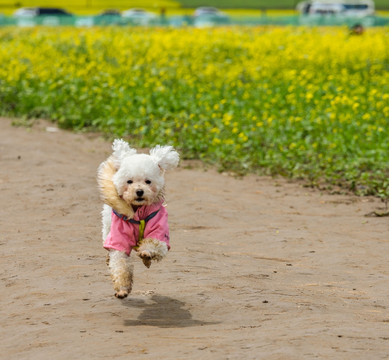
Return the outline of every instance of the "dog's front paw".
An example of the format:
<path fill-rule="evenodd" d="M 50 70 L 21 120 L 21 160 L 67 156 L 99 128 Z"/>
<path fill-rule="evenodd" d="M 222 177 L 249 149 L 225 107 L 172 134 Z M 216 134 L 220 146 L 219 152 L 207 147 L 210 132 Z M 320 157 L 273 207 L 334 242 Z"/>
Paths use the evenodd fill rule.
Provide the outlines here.
<path fill-rule="evenodd" d="M 138 255 L 142 260 L 144 264 L 147 268 L 150 268 L 151 264 L 151 262 L 155 256 L 155 253 L 153 256 L 153 252 L 149 250 L 143 250 L 138 253 Z"/>
<path fill-rule="evenodd" d="M 167 255 L 168 247 L 166 243 L 156 239 L 148 238 L 141 242 L 137 251 L 137 255 L 141 258 L 145 266 L 149 268 L 152 261 L 160 261 Z"/>

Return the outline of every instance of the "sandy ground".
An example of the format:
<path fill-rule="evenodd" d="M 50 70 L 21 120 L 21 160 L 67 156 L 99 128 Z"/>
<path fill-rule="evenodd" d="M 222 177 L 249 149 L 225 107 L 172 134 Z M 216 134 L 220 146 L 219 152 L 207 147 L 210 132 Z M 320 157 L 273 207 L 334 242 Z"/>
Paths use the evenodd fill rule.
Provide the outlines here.
<path fill-rule="evenodd" d="M 312 359 L 389 359 L 389 219 L 363 216 L 383 205 L 377 199 L 324 194 L 286 181 L 250 176 L 240 180 L 211 170 L 189 169 L 184 165 L 167 175 L 167 193 L 172 249 L 164 261 L 148 269 L 136 258 L 134 290 L 129 298 L 121 300 L 115 298 L 105 261 L 106 252 L 100 244 L 100 203 L 95 177 L 97 167 L 110 153 L 110 144 L 98 137 L 59 131 L 47 131 L 48 124 L 42 122 L 31 129 L 11 127 L 9 119 L 0 119 L 0 249 L 1 253 L 0 332 L 0 358 L 9 359 Z"/>

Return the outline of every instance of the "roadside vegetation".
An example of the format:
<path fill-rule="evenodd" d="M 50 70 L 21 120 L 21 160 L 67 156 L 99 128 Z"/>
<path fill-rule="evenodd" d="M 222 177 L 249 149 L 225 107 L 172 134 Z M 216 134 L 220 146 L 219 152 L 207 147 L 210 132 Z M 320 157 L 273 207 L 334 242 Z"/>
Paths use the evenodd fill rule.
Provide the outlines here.
<path fill-rule="evenodd" d="M 370 28 L 361 36 L 351 36 L 346 28 L 256 28 L 175 29 L 109 28 L 78 29 L 68 28 L 0 29 L 0 111 L 2 115 L 29 118 L 48 118 L 69 129 L 102 131 L 110 137 L 124 137 L 134 145 L 147 147 L 160 143 L 169 143 L 179 148 L 185 157 L 215 164 L 222 170 L 249 173 L 280 175 L 301 179 L 313 186 L 341 187 L 362 195 L 375 195 L 387 199 L 389 195 L 389 63 L 388 28 Z"/>

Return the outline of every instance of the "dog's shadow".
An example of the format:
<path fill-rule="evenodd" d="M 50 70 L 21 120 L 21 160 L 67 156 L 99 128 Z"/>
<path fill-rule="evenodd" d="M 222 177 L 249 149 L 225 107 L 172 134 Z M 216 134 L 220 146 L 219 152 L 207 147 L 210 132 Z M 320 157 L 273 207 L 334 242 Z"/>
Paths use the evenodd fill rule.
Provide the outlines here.
<path fill-rule="evenodd" d="M 138 299 L 130 298 L 123 302 L 124 306 L 139 308 L 143 309 L 142 313 L 139 315 L 137 320 L 124 320 L 124 326 L 152 326 L 164 328 L 176 328 L 208 325 L 217 324 L 217 322 L 211 322 L 196 320 L 192 318 L 192 315 L 189 310 L 185 309 L 185 303 L 183 302 L 169 297 L 157 295 L 153 295 L 151 298 L 152 303 L 146 301 L 142 299 Z"/>

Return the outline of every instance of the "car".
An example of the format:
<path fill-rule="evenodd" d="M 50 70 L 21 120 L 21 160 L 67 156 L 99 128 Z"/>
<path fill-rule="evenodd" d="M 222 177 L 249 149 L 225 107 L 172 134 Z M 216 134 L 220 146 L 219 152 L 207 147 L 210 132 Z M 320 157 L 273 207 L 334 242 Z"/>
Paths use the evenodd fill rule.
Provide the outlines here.
<path fill-rule="evenodd" d="M 332 16 L 357 17 L 373 16 L 375 12 L 375 8 L 373 0 L 308 0 L 297 4 L 296 8 L 299 13 L 303 15 L 310 16 L 324 16 L 328 15 Z"/>
<path fill-rule="evenodd" d="M 109 9 L 105 10 L 98 14 L 98 16 L 112 16 L 114 17 L 121 16 L 121 14 L 119 10 L 113 9 Z"/>
<path fill-rule="evenodd" d="M 56 8 L 36 7 L 25 7 L 19 9 L 14 12 L 13 16 L 19 18 L 32 18 L 40 16 L 72 16 L 72 14 L 60 8 Z"/>
<path fill-rule="evenodd" d="M 146 9 L 138 8 L 131 8 L 133 9 L 126 10 L 122 12 L 122 16 L 123 18 L 128 20 L 132 23 L 138 25 L 146 25 L 157 19 L 157 15 L 154 13 L 144 10 Z"/>
<path fill-rule="evenodd" d="M 200 7 L 195 10 L 194 15 L 195 17 L 202 16 L 226 16 L 226 14 L 214 7 Z"/>
<path fill-rule="evenodd" d="M 100 12 L 100 13 L 93 17 L 92 24 L 90 25 L 86 22 L 91 21 L 91 18 L 84 18 L 83 22 L 87 24 L 81 24 L 80 26 L 104 25 L 120 25 L 122 21 L 121 14 L 119 10 L 113 9 L 107 9 Z M 75 21 L 79 23 L 80 23 L 81 20 Z"/>
<path fill-rule="evenodd" d="M 217 25 L 228 24 L 230 19 L 225 13 L 216 8 L 212 7 L 200 7 L 195 10 L 193 16 L 194 22 L 193 20 L 194 25 L 200 27 Z"/>

